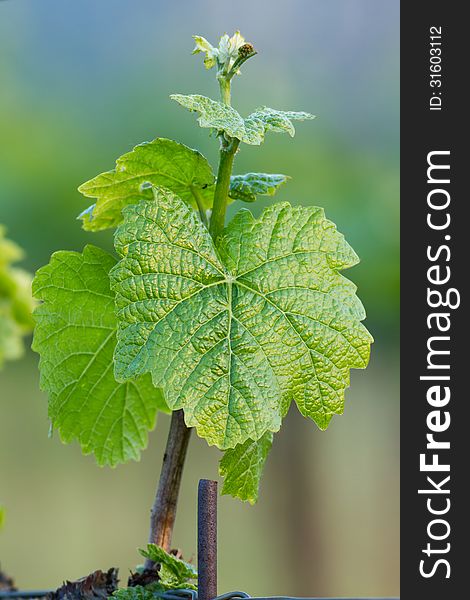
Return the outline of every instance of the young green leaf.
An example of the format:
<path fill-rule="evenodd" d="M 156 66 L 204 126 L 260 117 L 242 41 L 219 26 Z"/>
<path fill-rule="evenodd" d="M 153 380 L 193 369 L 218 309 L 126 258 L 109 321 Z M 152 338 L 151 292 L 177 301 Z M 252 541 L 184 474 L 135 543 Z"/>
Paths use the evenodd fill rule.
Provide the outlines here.
<path fill-rule="evenodd" d="M 237 138 L 241 140 L 246 134 L 244 121 L 240 114 L 232 107 L 204 96 L 200 95 L 189 95 L 173 94 L 169 97 L 189 110 L 200 114 L 198 121 L 199 125 L 204 128 L 213 128 L 221 131 L 225 131 L 229 136 Z"/>
<path fill-rule="evenodd" d="M 193 35 L 196 44 L 192 54 L 197 54 L 201 52 L 205 54 L 204 64 L 207 70 L 216 65 L 227 73 L 232 67 L 239 55 L 239 50 L 245 45 L 246 41 L 239 31 L 236 31 L 231 38 L 225 33 L 220 39 L 218 47 L 213 47 L 203 36 Z"/>
<path fill-rule="evenodd" d="M 257 441 L 268 431 L 277 431 L 291 401 L 295 400 L 302 414 L 313 419 L 321 429 L 326 428 L 333 414 L 342 414 L 350 368 L 364 368 L 368 361 L 371 336 L 360 322 L 365 315 L 354 285 L 337 272 L 359 262 L 356 255 L 320 208 L 293 207 L 286 203 L 270 206 L 257 221 L 247 210 L 240 211 L 225 230 L 216 248 L 207 230 L 192 211 L 178 198 L 169 192 L 157 189 L 155 201 L 145 201 L 124 210 L 124 222 L 116 231 L 115 244 L 121 259 L 111 272 L 112 287 L 115 291 L 119 328 L 115 357 L 115 374 L 121 382 L 150 371 L 155 385 L 163 388 L 168 405 L 174 410 L 183 408 L 187 425 L 196 427 L 199 435 L 222 449 L 231 448 L 249 439 Z"/>
<path fill-rule="evenodd" d="M 281 185 L 285 183 L 288 179 L 287 175 L 277 174 L 253 173 L 248 173 L 241 175 L 231 176 L 229 194 L 231 199 L 238 199 L 247 202 L 254 202 L 257 196 L 262 195 L 273 196 Z"/>
<path fill-rule="evenodd" d="M 21 248 L 15 243 L 11 240 L 5 237 L 6 235 L 6 230 L 4 226 L 0 224 L 0 269 L 4 270 L 5 268 L 9 266 L 13 263 L 17 262 L 24 258 L 24 254 Z"/>
<path fill-rule="evenodd" d="M 158 597 L 158 593 L 153 592 L 145 587 L 139 585 L 135 586 L 124 588 L 119 589 L 113 592 L 111 598 L 116 598 L 119 600 L 153 600 Z"/>
<path fill-rule="evenodd" d="M 139 458 L 140 452 L 147 444 L 148 431 L 154 428 L 157 410 L 167 410 L 161 391 L 154 388 L 148 375 L 123 384 L 116 383 L 113 373 L 113 354 L 116 342 L 117 321 L 114 312 L 114 298 L 109 285 L 109 271 L 116 261 L 111 255 L 96 247 L 87 245 L 82 253 L 63 251 L 53 254 L 50 263 L 38 271 L 33 283 L 33 290 L 36 298 L 43 301 L 35 311 L 36 328 L 32 348 L 40 354 L 41 388 L 49 394 L 49 415 L 53 426 L 58 429 L 64 443 L 77 438 L 85 454 L 94 453 L 98 463 L 111 465 Z"/>
<path fill-rule="evenodd" d="M 214 182 L 214 175 L 208 162 L 200 153 L 184 145 L 165 138 L 157 138 L 151 142 L 138 145 L 130 152 L 117 159 L 115 169 L 101 174 L 80 186 L 79 191 L 85 196 L 96 199 L 96 203 L 81 213 L 84 229 L 95 231 L 117 226 L 122 220 L 121 210 L 126 206 L 152 196 L 152 191 L 147 184 L 164 187 L 172 191 L 193 207 L 198 208 L 198 198 L 207 199 L 207 195 L 201 196 L 200 192 Z M 207 204 L 201 207 L 207 210 L 211 205 Z"/>
<path fill-rule="evenodd" d="M 224 479 L 222 494 L 226 494 L 254 504 L 258 499 L 258 495 L 259 485 L 264 465 L 273 442 L 273 434 L 267 431 L 259 441 L 248 440 L 242 444 L 237 445 L 235 448 L 226 450 L 219 464 L 219 473 Z"/>
<path fill-rule="evenodd" d="M 200 114 L 198 122 L 201 127 L 213 128 L 250 145 L 260 145 L 263 141 L 267 131 L 280 132 L 285 132 L 292 136 L 296 133 L 291 120 L 299 120 L 314 119 L 313 115 L 305 112 L 281 111 L 265 107 L 258 109 L 245 119 L 232 107 L 200 95 L 188 95 L 174 94 L 170 97 L 184 107 Z"/>
<path fill-rule="evenodd" d="M 0 299 L 0 367 L 2 367 L 5 360 L 15 360 L 21 357 L 24 351 L 23 340 L 23 332 L 12 316 L 10 304 Z"/>
<path fill-rule="evenodd" d="M 289 177 L 281 174 L 247 173 L 242 175 L 233 175 L 230 179 L 229 195 L 226 203 L 229 204 L 235 200 L 241 200 L 245 202 L 255 202 L 257 195 L 262 195 L 273 196 L 282 184 L 288 181 Z M 212 205 L 215 188 L 215 184 L 206 188 L 202 192 L 204 199 L 204 205 Z"/>
<path fill-rule="evenodd" d="M 206 69 L 210 69 L 217 64 L 217 60 L 219 53 L 219 49 L 211 45 L 206 38 L 202 37 L 204 36 L 193 35 L 193 39 L 195 40 L 195 47 L 193 50 L 192 54 L 205 53 L 204 64 Z"/>
<path fill-rule="evenodd" d="M 160 598 L 163 591 L 163 589 L 158 587 L 158 584 L 153 584 L 145 587 L 140 585 L 119 589 L 114 592 L 111 597 L 120 600 L 156 600 Z"/>
<path fill-rule="evenodd" d="M 5 360 L 12 360 L 21 357 L 24 351 L 23 337 L 33 329 L 33 323 L 31 313 L 34 306 L 31 290 L 31 282 L 32 278 L 29 273 L 11 265 L 23 258 L 23 252 L 15 243 L 5 237 L 5 230 L 0 224 L 0 368 Z"/>
<path fill-rule="evenodd" d="M 249 115 L 245 120 L 245 126 L 247 131 L 252 138 L 260 141 L 256 143 L 264 142 L 264 136 L 267 131 L 271 131 L 277 133 L 288 133 L 292 138 L 295 134 L 295 129 L 292 121 L 297 120 L 301 121 L 314 119 L 316 117 L 308 112 L 288 111 L 282 111 L 266 107 L 262 107 Z"/>
<path fill-rule="evenodd" d="M 160 547 L 153 544 L 148 544 L 146 549 L 139 549 L 140 554 L 146 558 L 150 558 L 158 566 L 156 575 L 159 580 L 146 585 L 136 585 L 114 592 L 113 597 L 123 600 L 154 600 L 160 597 L 162 593 L 171 590 L 183 589 L 198 590 L 194 582 L 197 578 L 197 572 L 192 565 L 183 561 L 168 553 Z"/>
<path fill-rule="evenodd" d="M 245 38 L 239 33 L 241 32 L 237 30 L 232 37 L 225 33 L 220 39 L 218 50 L 219 48 L 218 61 L 220 66 L 227 72 L 231 69 L 239 56 L 239 52 L 242 47 L 245 46 L 246 42 Z"/>
<path fill-rule="evenodd" d="M 195 585 L 192 581 L 198 578 L 197 572 L 194 566 L 168 553 L 160 547 L 154 544 L 148 544 L 146 549 L 140 549 L 139 551 L 143 557 L 148 558 L 160 566 L 158 573 L 159 577 L 158 586 L 166 590 L 177 589 L 197 589 Z"/>

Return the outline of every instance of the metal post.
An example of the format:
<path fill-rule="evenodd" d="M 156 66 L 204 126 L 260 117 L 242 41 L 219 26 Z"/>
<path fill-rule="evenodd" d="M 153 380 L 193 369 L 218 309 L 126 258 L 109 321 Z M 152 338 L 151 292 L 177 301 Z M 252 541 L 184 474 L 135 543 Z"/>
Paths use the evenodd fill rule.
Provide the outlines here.
<path fill-rule="evenodd" d="M 203 479 L 199 481 L 198 492 L 198 600 L 213 600 L 217 595 L 217 482 Z"/>

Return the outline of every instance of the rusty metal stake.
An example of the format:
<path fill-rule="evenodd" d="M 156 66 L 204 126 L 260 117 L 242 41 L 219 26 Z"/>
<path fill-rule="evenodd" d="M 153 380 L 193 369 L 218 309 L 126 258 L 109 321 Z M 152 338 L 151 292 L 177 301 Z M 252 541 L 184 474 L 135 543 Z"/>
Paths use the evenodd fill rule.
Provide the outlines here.
<path fill-rule="evenodd" d="M 213 600 L 217 595 L 217 482 L 203 479 L 199 481 L 198 492 L 198 600 Z"/>

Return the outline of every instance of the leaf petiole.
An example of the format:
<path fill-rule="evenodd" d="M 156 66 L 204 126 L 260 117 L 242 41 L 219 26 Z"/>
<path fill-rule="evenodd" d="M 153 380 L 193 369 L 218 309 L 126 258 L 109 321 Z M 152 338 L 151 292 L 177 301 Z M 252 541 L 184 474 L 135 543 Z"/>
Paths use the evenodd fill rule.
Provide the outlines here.
<path fill-rule="evenodd" d="M 194 186 L 189 186 L 198 208 L 198 210 L 201 220 L 208 229 L 208 222 L 206 214 L 204 207 L 203 199 L 201 195 L 200 190 Z"/>

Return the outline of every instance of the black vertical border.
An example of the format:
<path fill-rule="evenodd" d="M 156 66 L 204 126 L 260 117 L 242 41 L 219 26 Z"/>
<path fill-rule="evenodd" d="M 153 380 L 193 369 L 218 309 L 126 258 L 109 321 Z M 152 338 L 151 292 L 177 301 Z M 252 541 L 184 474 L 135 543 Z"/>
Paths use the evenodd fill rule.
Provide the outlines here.
<path fill-rule="evenodd" d="M 470 131 L 468 114 L 470 99 L 468 90 L 470 23 L 464 16 L 465 3 L 449 0 L 421 2 L 401 2 L 401 492 L 401 600 L 451 600 L 455 598 L 469 598 L 470 546 L 468 513 L 470 509 L 470 423 L 468 418 L 470 399 L 467 381 L 470 376 L 470 316 L 467 312 L 468 282 L 470 275 L 470 202 L 467 179 L 470 175 L 469 152 L 466 142 Z M 449 229 L 451 256 L 450 262 L 439 261 L 451 267 L 451 285 L 461 292 L 461 306 L 451 311 L 450 348 L 451 399 L 447 408 L 451 414 L 451 428 L 440 436 L 451 441 L 451 449 L 441 456 L 450 460 L 450 493 L 451 507 L 446 517 L 451 527 L 449 539 L 436 543 L 428 539 L 427 526 L 432 517 L 427 511 L 425 495 L 419 495 L 418 490 L 426 486 L 426 475 L 419 471 L 419 455 L 426 451 L 426 416 L 431 409 L 426 400 L 426 391 L 429 384 L 418 379 L 426 371 L 427 341 L 430 334 L 425 318 L 432 310 L 427 307 L 427 270 L 430 264 L 426 256 L 428 244 L 436 247 L 443 242 L 444 233 L 431 231 L 427 225 L 427 195 L 430 189 L 426 176 L 428 151 L 450 150 L 450 164 L 451 224 Z M 429 111 L 429 100 L 433 91 L 430 85 L 430 30 L 431 26 L 442 27 L 442 85 L 441 92 L 443 107 L 441 111 Z M 449 542 L 451 546 L 448 554 L 434 555 L 435 559 L 446 558 L 450 564 L 450 578 L 445 578 L 446 570 L 442 565 L 428 580 L 419 574 L 419 560 L 427 559 L 427 569 L 433 562 L 422 551 L 429 540 L 438 549 Z M 443 473 L 436 473 L 436 480 L 442 479 Z"/>

